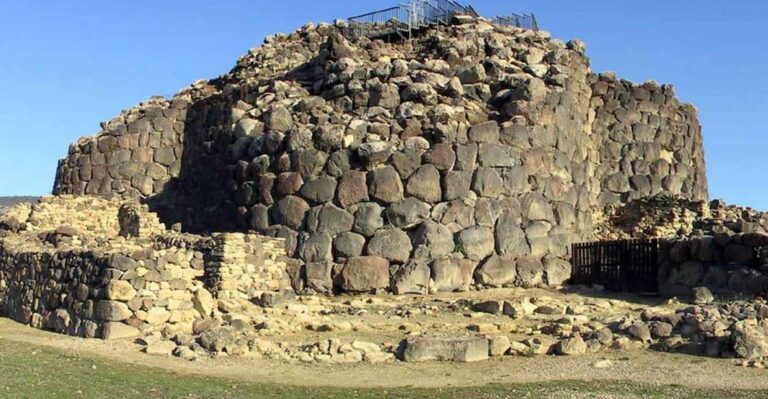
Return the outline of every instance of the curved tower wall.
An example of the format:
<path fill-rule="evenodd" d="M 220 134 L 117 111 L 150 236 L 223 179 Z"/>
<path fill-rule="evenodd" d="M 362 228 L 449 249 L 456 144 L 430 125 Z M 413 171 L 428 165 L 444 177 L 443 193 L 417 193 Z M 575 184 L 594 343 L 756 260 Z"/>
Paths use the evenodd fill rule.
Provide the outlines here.
<path fill-rule="evenodd" d="M 305 261 L 301 279 L 318 291 L 333 286 L 350 291 L 380 288 L 385 279 L 395 292 L 425 291 L 430 277 L 440 290 L 465 289 L 471 281 L 486 286 L 559 284 L 568 274 L 569 243 L 592 235 L 592 212 L 604 205 L 661 193 L 706 200 L 706 186 L 700 128 L 693 107 L 680 104 L 669 86 L 634 85 L 607 74 L 592 75 L 581 43 L 552 41 L 546 34 L 476 23 L 443 27 L 404 45 L 346 39 L 341 29 L 326 25 L 308 26 L 291 35 L 271 38 L 242 58 L 230 73 L 212 81 L 199 81 L 169 101 L 154 99 L 107 123 L 99 135 L 79 141 L 60 164 L 54 193 L 109 195 L 143 198 L 169 223 L 181 222 L 188 231 L 253 231 L 286 238 L 289 254 Z"/>

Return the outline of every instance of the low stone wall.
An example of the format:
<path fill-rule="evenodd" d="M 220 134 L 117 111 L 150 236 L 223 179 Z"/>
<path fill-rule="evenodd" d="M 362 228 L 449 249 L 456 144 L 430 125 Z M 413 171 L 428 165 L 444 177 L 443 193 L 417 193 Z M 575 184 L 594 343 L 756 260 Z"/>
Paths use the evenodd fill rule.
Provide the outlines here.
<path fill-rule="evenodd" d="M 6 240 L 0 243 L 0 308 L 3 313 L 18 321 L 32 326 L 77 336 L 106 338 L 132 336 L 164 329 L 180 332 L 191 332 L 193 321 L 209 314 L 212 308 L 199 305 L 212 295 L 203 288 L 204 263 L 202 253 L 178 248 L 158 250 L 152 249 L 128 248 L 110 251 L 79 249 L 61 251 L 41 249 L 36 251 L 16 247 Z"/>
<path fill-rule="evenodd" d="M 218 298 L 235 298 L 250 299 L 260 296 L 262 292 L 275 291 L 290 287 L 287 271 L 287 264 L 284 240 L 279 238 L 269 238 L 253 234 L 231 233 L 220 233 L 213 236 L 214 245 L 206 263 L 206 280 Z"/>
<path fill-rule="evenodd" d="M 26 219 L 18 221 L 18 230 L 0 237 L 0 313 L 26 324 L 76 336 L 110 338 L 131 337 L 159 332 L 166 336 L 192 332 L 193 321 L 211 317 L 215 307 L 214 297 L 250 300 L 291 286 L 287 271 L 284 240 L 250 234 L 224 233 L 206 237 L 168 231 L 146 207 L 135 203 L 88 197 L 49 197 L 32 206 Z"/>
<path fill-rule="evenodd" d="M 73 230 L 72 233 L 102 238 L 114 238 L 120 234 L 120 224 L 118 216 L 121 208 L 125 203 L 119 200 L 111 200 L 100 197 L 64 195 L 60 196 L 42 196 L 38 202 L 32 205 L 25 217 L 23 229 L 27 231 L 37 231 L 41 232 L 55 229 L 65 226 Z M 149 212 L 147 205 L 133 204 L 138 222 L 137 226 L 144 237 L 161 233 L 166 230 L 156 214 Z M 17 219 L 23 215 L 15 215 Z"/>
<path fill-rule="evenodd" d="M 661 250 L 661 266 L 659 275 L 660 293 L 667 295 L 690 295 L 694 287 L 708 287 L 715 295 L 726 297 L 752 296 L 768 292 L 768 251 L 768 235 L 753 233 L 721 234 L 668 241 Z"/>
<path fill-rule="evenodd" d="M 262 293 L 290 287 L 277 240 L 267 239 L 253 235 L 223 236 L 216 238 L 226 245 L 214 245 L 209 252 L 204 244 L 171 245 L 169 238 L 149 248 L 137 245 L 112 250 L 92 249 L 72 249 L 64 251 L 47 248 L 31 249 L 21 243 L 12 243 L 7 240 L 0 241 L 0 312 L 22 323 L 76 336 L 105 338 L 134 336 L 161 330 L 164 334 L 191 333 L 193 321 L 210 317 L 214 305 L 213 296 L 248 300 L 260 297 Z"/>

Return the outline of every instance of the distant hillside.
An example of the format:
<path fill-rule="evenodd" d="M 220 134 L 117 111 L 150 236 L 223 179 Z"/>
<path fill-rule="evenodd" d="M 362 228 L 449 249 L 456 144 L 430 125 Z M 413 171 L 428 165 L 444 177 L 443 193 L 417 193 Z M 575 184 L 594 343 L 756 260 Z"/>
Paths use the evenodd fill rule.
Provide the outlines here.
<path fill-rule="evenodd" d="M 0 214 L 2 214 L 15 205 L 19 203 L 26 202 L 32 202 L 36 201 L 39 197 L 25 196 L 10 196 L 8 197 L 0 197 Z"/>

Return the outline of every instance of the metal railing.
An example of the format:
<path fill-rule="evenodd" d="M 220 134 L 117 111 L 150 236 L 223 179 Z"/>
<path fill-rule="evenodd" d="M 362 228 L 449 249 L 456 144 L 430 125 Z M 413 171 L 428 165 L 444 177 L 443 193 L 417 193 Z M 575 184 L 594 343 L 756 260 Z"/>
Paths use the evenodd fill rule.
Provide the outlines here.
<path fill-rule="evenodd" d="M 467 7 L 463 6 L 455 1 L 449 0 L 436 0 L 435 7 L 445 11 L 448 15 L 452 15 L 463 14 L 467 13 Z"/>
<path fill-rule="evenodd" d="M 436 7 L 429 3 L 425 2 L 424 1 L 420 15 L 419 27 L 423 27 L 428 26 L 431 24 L 447 24 L 449 21 L 449 17 L 448 13 L 444 10 L 440 8 Z"/>
<path fill-rule="evenodd" d="M 481 16 L 476 11 L 471 5 L 469 5 L 465 7 L 464 6 L 466 14 L 476 18 Z"/>
<path fill-rule="evenodd" d="M 350 27 L 356 35 L 374 38 L 397 34 L 401 36 L 409 35 L 416 30 L 435 24 L 447 24 L 454 15 L 470 13 L 467 8 L 452 0 L 412 0 L 407 4 L 356 16 L 348 19 Z"/>
<path fill-rule="evenodd" d="M 522 14 L 522 15 L 511 13 L 513 14 L 502 16 L 497 17 L 494 19 L 494 23 L 504 26 L 511 26 L 525 29 L 538 30 L 537 22 L 534 14 Z"/>
<path fill-rule="evenodd" d="M 409 19 L 408 10 L 399 6 L 390 8 L 356 16 L 348 19 L 349 26 L 356 35 L 368 37 L 377 37 L 400 32 L 409 28 L 408 21 Z"/>
<path fill-rule="evenodd" d="M 472 6 L 464 6 L 454 0 L 411 0 L 406 4 L 348 18 L 350 28 L 355 35 L 371 38 L 383 38 L 396 35 L 402 38 L 411 37 L 412 34 L 420 29 L 437 24 L 447 24 L 455 15 L 469 15 L 475 17 L 480 17 Z M 495 18 L 494 22 L 500 25 L 539 30 L 534 14 L 511 14 Z"/>

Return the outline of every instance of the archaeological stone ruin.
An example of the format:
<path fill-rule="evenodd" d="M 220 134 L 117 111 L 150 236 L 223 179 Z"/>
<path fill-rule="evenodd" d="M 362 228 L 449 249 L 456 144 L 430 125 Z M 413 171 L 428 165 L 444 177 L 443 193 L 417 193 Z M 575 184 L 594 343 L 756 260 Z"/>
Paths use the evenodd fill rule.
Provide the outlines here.
<path fill-rule="evenodd" d="M 489 286 L 561 284 L 567 276 L 569 243 L 592 239 L 595 209 L 662 193 L 693 200 L 707 200 L 701 131 L 693 107 L 679 103 L 671 86 L 649 83 L 635 85 L 608 74 L 592 74 L 581 42 L 562 43 L 541 32 L 521 31 L 482 22 L 442 27 L 404 44 L 348 38 L 344 26 L 308 26 L 289 36 L 274 36 L 242 58 L 231 72 L 211 81 L 200 81 L 168 100 L 155 98 L 103 124 L 103 132 L 76 142 L 58 168 L 54 194 L 103 195 L 144 201 L 168 224 L 180 223 L 187 232 L 249 231 L 286 239 L 288 255 L 303 262 L 299 285 L 321 292 L 390 289 L 399 293 L 426 293 L 430 277 L 443 290 L 465 289 L 474 282 Z"/>
<path fill-rule="evenodd" d="M 241 353 L 251 347 L 232 337 L 248 319 L 233 316 L 249 305 L 268 309 L 285 300 L 313 304 L 341 294 L 425 295 L 516 287 L 535 289 L 561 287 L 571 278 L 571 244 L 582 242 L 654 237 L 666 239 L 660 253 L 659 292 L 680 297 L 763 294 L 768 286 L 768 215 L 709 200 L 701 130 L 695 107 L 681 102 L 670 84 L 628 82 L 611 73 L 592 72 L 584 42 L 555 40 L 546 32 L 501 24 L 481 17 L 454 15 L 450 22 L 432 24 L 405 40 L 378 40 L 358 34 L 348 22 L 309 24 L 290 34 L 275 34 L 237 60 L 233 70 L 214 79 L 197 81 L 170 98 L 154 97 L 102 124 L 100 133 L 74 142 L 58 166 L 52 195 L 8 211 L 0 222 L 0 312 L 18 322 L 71 335 L 109 339 L 210 334 L 195 342 L 211 352 Z M 542 351 L 543 342 L 523 344 L 469 337 L 451 341 L 409 340 L 399 359 L 485 358 L 493 351 Z M 647 344 L 656 325 L 676 327 L 700 314 L 690 309 L 676 320 L 647 314 L 635 323 L 623 323 L 619 329 Z M 613 343 L 605 331 L 571 331 L 556 346 L 566 353 Z M 480 306 L 486 313 L 519 317 L 558 310 L 537 300 L 520 305 L 498 301 Z M 344 359 L 392 359 L 384 346 L 351 342 Z M 337 342 L 294 351 L 292 357 L 303 360 L 339 354 Z M 273 343 L 260 341 L 262 353 L 285 353 Z M 176 342 L 171 349 L 184 358 L 192 346 Z M 253 322 L 265 331 L 281 322 Z M 767 311 L 766 305 L 750 305 L 750 313 Z M 339 329 L 312 324 L 317 331 Z"/>

